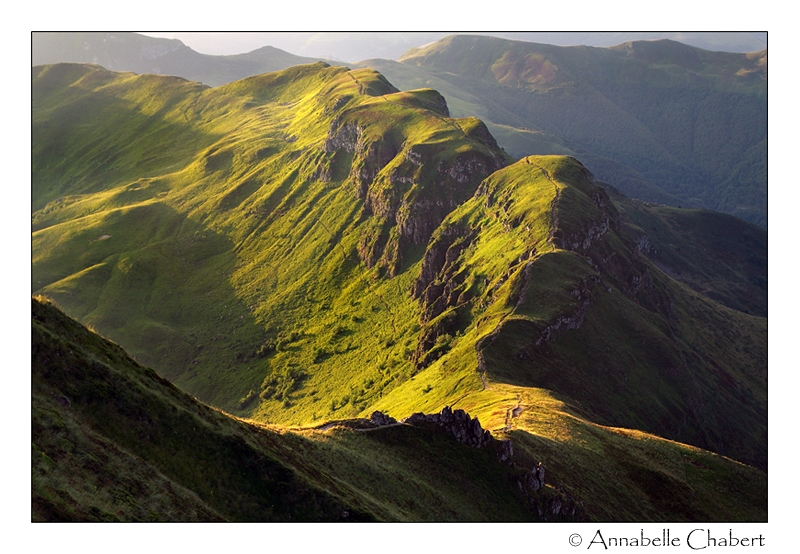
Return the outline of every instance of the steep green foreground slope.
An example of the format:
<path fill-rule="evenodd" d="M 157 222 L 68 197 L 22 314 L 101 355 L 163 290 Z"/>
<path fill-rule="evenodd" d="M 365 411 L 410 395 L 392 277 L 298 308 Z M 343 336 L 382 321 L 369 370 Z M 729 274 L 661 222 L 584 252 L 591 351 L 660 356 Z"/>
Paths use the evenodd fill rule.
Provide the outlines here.
<path fill-rule="evenodd" d="M 128 357 L 121 348 L 92 333 L 51 306 L 34 298 L 32 304 L 32 408 L 32 519 L 50 521 L 80 520 L 95 521 L 298 521 L 433 520 L 512 521 L 540 519 L 517 489 L 513 470 L 494 459 L 488 451 L 470 448 L 437 431 L 413 427 L 377 429 L 364 434 L 344 428 L 333 431 L 291 431 L 243 422 L 200 403 Z M 539 500 L 559 497 L 552 487 Z"/>
<path fill-rule="evenodd" d="M 765 520 L 766 506 L 758 500 L 765 495 L 766 479 L 761 472 L 704 451 L 638 433 L 597 427 L 568 414 L 561 403 L 541 394 L 535 413 L 525 414 L 520 423 L 534 429 L 543 416 L 552 432 L 514 432 L 512 438 L 521 449 L 514 455 L 514 466 L 499 463 L 489 450 L 467 447 L 440 430 L 405 425 L 363 431 L 342 426 L 327 431 L 282 429 L 239 420 L 201 404 L 128 357 L 123 350 L 84 328 L 48 303 L 32 299 L 32 520 L 37 521 L 386 521 L 529 521 L 570 519 L 633 520 L 638 519 Z M 521 494 L 520 476 L 533 466 L 528 450 L 541 453 L 551 460 L 550 473 L 573 480 L 573 493 L 581 493 L 587 500 L 576 502 L 557 481 L 534 493 Z M 571 507 L 569 513 L 553 513 L 562 506 Z"/>
<path fill-rule="evenodd" d="M 531 157 L 512 163 L 478 119 L 451 119 L 444 99 L 430 88 L 400 93 L 378 73 L 317 64 L 254 77 L 212 89 L 176 78 L 112 73 L 97 67 L 64 64 L 33 69 L 33 289 L 200 400 L 257 421 L 308 428 L 381 410 L 397 419 L 450 406 L 468 411 L 497 437 L 512 439 L 518 471 L 541 461 L 550 471 L 546 498 L 577 502 L 577 516 L 601 520 L 764 520 L 766 516 L 766 232 L 751 225 L 715 214 L 642 205 L 601 187 L 575 158 Z M 474 470 L 462 466 L 445 486 L 438 468 L 407 493 L 394 475 L 417 481 L 415 462 L 424 451 L 431 469 L 463 455 L 400 425 L 367 432 L 343 429 L 281 433 L 280 458 L 318 488 L 326 489 L 355 512 L 381 519 L 528 519 L 545 504 L 518 497 L 504 512 L 489 516 L 494 500 L 455 508 L 448 488 L 466 480 L 506 495 L 500 481 L 518 478 L 481 450 Z M 307 464 L 297 447 L 326 462 Z"/>

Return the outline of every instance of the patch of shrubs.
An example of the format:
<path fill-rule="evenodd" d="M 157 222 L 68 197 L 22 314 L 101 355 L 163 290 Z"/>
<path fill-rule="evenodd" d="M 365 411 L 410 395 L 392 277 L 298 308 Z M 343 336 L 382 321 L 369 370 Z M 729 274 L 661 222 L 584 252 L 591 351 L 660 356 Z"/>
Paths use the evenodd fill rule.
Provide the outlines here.
<path fill-rule="evenodd" d="M 244 409 L 250 406 L 259 396 L 255 391 L 251 389 L 248 394 L 243 397 L 239 400 L 239 408 Z"/>

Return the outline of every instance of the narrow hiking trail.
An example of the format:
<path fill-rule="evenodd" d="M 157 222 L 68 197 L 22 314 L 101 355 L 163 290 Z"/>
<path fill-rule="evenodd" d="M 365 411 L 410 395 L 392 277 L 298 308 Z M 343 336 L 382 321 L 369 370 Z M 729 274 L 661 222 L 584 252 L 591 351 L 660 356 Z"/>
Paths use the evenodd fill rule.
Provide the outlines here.
<path fill-rule="evenodd" d="M 558 224 L 558 204 L 560 200 L 561 189 L 546 169 L 532 162 L 529 157 L 524 159 L 526 163 L 540 170 L 543 174 L 553 185 L 555 189 L 555 193 L 550 205 L 551 225 L 548 235 L 547 242 L 551 247 L 551 251 L 555 251 L 554 237 Z M 486 366 L 485 359 L 482 352 L 484 341 L 492 341 L 497 335 L 505 320 L 513 311 L 501 318 L 496 327 L 488 334 L 476 343 L 475 348 L 478 361 L 478 372 L 483 386 L 483 390 L 492 389 L 487 385 L 486 374 Z M 514 306 L 515 310 L 524 303 L 526 296 L 526 291 L 530 277 L 530 272 L 532 264 L 540 257 L 540 254 L 534 254 L 527 262 L 522 271 L 522 276 L 523 282 L 520 288 L 521 292 Z"/>
<path fill-rule="evenodd" d="M 540 170 L 543 174 L 554 186 L 555 190 L 555 194 L 550 206 L 551 220 L 551 226 L 547 240 L 553 250 L 557 249 L 554 244 L 554 235 L 558 227 L 558 205 L 561 193 L 561 188 L 555 181 L 547 170 L 539 165 L 531 162 L 529 157 L 525 158 L 526 163 Z"/>
<path fill-rule="evenodd" d="M 505 424 L 504 431 L 507 432 L 511 431 L 513 424 L 513 419 L 517 419 L 524 409 L 521 403 L 522 396 L 518 393 L 516 406 L 506 411 Z"/>

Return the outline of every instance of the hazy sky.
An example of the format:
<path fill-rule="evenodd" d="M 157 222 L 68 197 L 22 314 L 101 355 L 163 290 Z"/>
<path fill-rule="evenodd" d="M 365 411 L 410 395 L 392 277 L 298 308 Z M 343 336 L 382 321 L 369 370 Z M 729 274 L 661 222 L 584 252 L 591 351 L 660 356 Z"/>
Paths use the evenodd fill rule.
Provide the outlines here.
<path fill-rule="evenodd" d="M 169 33 L 165 32 L 155 33 L 145 32 L 141 34 L 170 38 L 177 38 L 196 51 L 206 54 L 225 55 L 249 52 L 264 46 L 273 46 L 298 55 L 354 61 L 346 57 L 353 52 L 376 53 L 365 57 L 394 58 L 386 53 L 401 50 L 401 54 L 412 47 L 435 41 L 451 33 L 444 32 L 432 33 L 401 33 L 397 32 L 377 33 L 356 32 L 352 33 L 330 32 L 265 32 L 231 33 L 208 32 L 200 33 L 178 32 Z"/>

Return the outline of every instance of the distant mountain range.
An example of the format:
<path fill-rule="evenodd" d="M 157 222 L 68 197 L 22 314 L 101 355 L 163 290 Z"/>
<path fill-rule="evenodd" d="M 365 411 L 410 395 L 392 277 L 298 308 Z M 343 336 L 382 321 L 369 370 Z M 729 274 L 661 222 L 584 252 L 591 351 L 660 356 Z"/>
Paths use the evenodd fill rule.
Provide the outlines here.
<path fill-rule="evenodd" d="M 767 100 L 767 52 L 737 54 L 706 51 L 671 41 L 625 43 L 611 48 L 559 47 L 475 36 L 455 36 L 407 53 L 398 63 L 368 62 L 401 88 L 412 88 L 425 78 L 406 70 L 409 65 L 446 84 L 443 95 L 463 99 L 454 114 L 484 117 L 501 144 L 513 155 L 561 153 L 578 156 L 600 180 L 611 183 L 629 196 L 660 203 L 705 208 L 729 213 L 765 227 L 767 222 Z"/>
<path fill-rule="evenodd" d="M 430 88 L 402 91 L 374 68 L 347 69 L 318 61 L 213 87 L 174 76 L 112 72 L 96 65 L 62 63 L 32 67 L 32 275 L 33 309 L 33 519 L 205 520 L 339 520 L 345 517 L 394 521 L 574 520 L 615 521 L 766 521 L 767 419 L 767 232 L 731 215 L 643 203 L 598 180 L 574 155 L 510 156 L 478 117 L 453 118 L 446 97 Z M 502 39 L 459 37 L 408 54 L 401 65 L 415 76 L 423 70 L 484 102 L 522 93 L 551 103 L 585 97 L 611 109 L 612 85 L 575 79 L 571 48 L 541 53 Z M 576 50 L 589 65 L 626 75 L 653 74 L 663 86 L 695 79 L 748 96 L 761 78 L 760 57 L 727 58 L 719 70 L 716 55 L 668 41 Z M 633 86 L 617 142 L 645 125 L 633 119 L 642 91 Z M 198 403 L 182 392 L 252 423 L 246 423 Z M 89 330 L 113 340 L 137 361 L 108 343 Z M 476 45 L 456 56 L 459 40 Z"/>
<path fill-rule="evenodd" d="M 382 58 L 396 60 L 410 49 L 432 43 L 454 34 L 466 34 L 462 32 L 281 32 L 225 33 L 176 33 L 147 33 L 153 36 L 179 39 L 196 50 L 207 54 L 226 55 L 247 52 L 269 45 L 304 56 L 326 58 L 350 63 L 366 59 Z M 744 53 L 767 49 L 767 32 L 497 32 L 493 33 L 469 32 L 475 34 L 528 42 L 566 46 L 582 45 L 600 47 L 607 47 L 633 41 L 669 39 L 707 50 Z"/>
<path fill-rule="evenodd" d="M 399 62 L 374 58 L 355 65 L 377 68 L 401 91 L 430 86 L 440 91 L 456 117 L 480 116 L 506 152 L 517 158 L 533 154 L 567 154 L 579 158 L 599 179 L 613 184 L 628 196 L 674 206 L 700 207 L 729 213 L 766 228 L 767 221 L 766 192 L 766 103 L 767 51 L 744 54 L 709 52 L 671 41 L 629 42 L 609 48 L 551 46 L 484 36 L 454 36 L 406 53 Z M 178 41 L 127 33 L 33 33 L 33 63 L 77 62 L 96 63 L 112 70 L 176 75 L 215 86 L 253 75 L 313 61 L 270 47 L 235 56 L 201 55 Z M 651 34 L 605 33 L 583 39 L 614 41 Z M 695 40 L 723 40 L 726 34 L 691 34 Z M 751 38 L 757 42 L 766 38 L 758 34 L 732 34 L 740 40 Z M 358 40 L 377 40 L 378 34 L 363 34 Z M 522 34 L 532 40 L 538 34 Z"/>
<path fill-rule="evenodd" d="M 212 56 L 199 53 L 177 40 L 156 38 L 130 32 L 114 33 L 92 32 L 71 33 L 57 32 L 34 32 L 32 40 L 32 63 L 36 65 L 69 62 L 97 64 L 114 71 L 129 71 L 142 74 L 148 73 L 174 75 L 216 86 L 257 74 L 270 72 L 296 65 L 314 62 L 319 59 L 297 56 L 270 46 L 265 46 L 245 54 L 222 56 Z"/>

